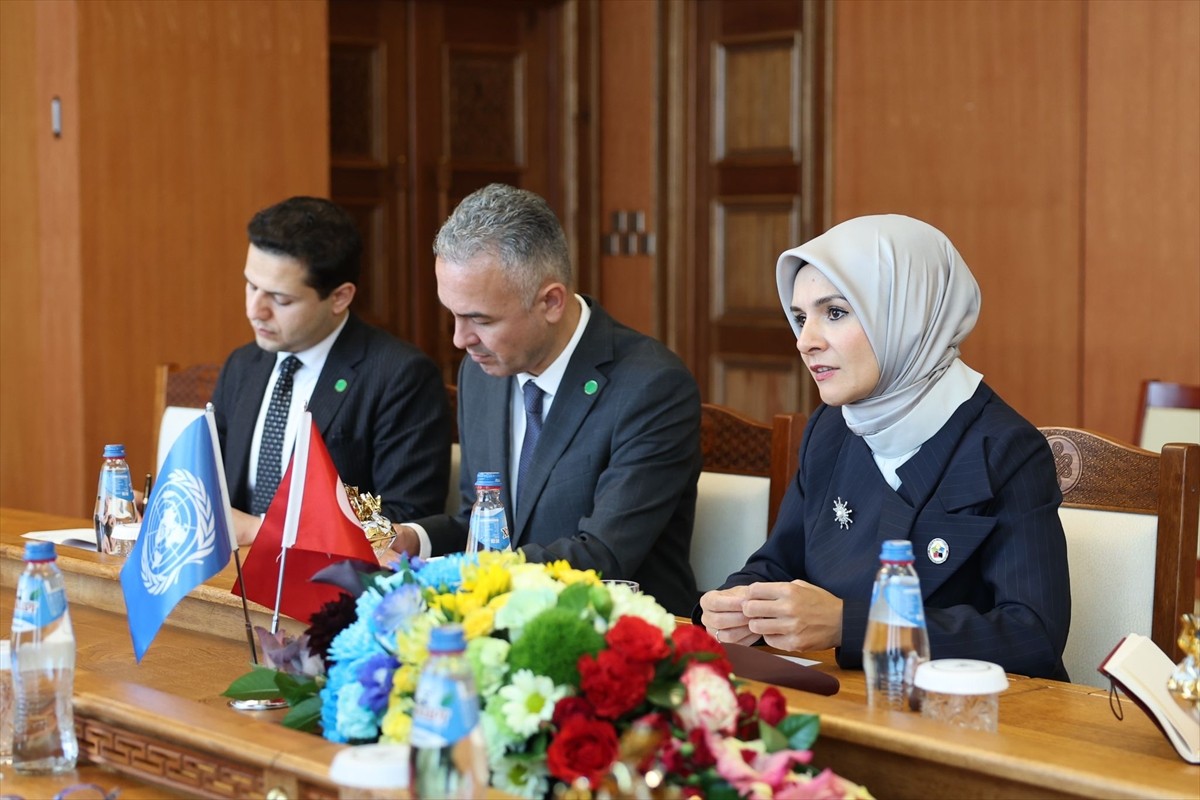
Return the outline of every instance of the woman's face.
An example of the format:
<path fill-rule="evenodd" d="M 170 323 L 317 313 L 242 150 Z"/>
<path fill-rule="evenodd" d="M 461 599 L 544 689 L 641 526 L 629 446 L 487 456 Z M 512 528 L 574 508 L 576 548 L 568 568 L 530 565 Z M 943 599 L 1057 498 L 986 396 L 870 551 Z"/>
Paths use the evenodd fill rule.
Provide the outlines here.
<path fill-rule="evenodd" d="M 846 299 L 822 273 L 811 265 L 805 265 L 799 271 L 794 285 L 791 310 L 800 329 L 797 348 L 816 382 L 822 401 L 829 406 L 842 406 L 868 397 L 877 385 L 881 374 L 878 362 L 860 321 Z"/>

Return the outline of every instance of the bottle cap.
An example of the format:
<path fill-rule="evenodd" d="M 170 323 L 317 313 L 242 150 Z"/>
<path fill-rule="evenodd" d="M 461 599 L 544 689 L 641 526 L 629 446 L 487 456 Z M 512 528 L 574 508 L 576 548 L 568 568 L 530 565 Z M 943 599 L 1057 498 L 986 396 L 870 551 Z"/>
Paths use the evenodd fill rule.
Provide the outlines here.
<path fill-rule="evenodd" d="M 24 551 L 24 559 L 26 562 L 35 561 L 51 561 L 56 559 L 55 545 L 51 542 L 46 542 L 37 541 L 26 543 Z"/>
<path fill-rule="evenodd" d="M 501 487 L 500 472 L 478 472 L 475 484 L 478 487 Z"/>
<path fill-rule="evenodd" d="M 886 562 L 912 562 L 914 559 L 911 541 L 906 540 L 887 540 L 883 543 L 879 560 Z"/>
<path fill-rule="evenodd" d="M 408 787 L 409 781 L 409 746 L 401 744 L 365 744 L 346 748 L 337 753 L 330 766 L 330 779 L 341 786 L 361 789 L 384 788 L 388 789 Z"/>
<path fill-rule="evenodd" d="M 462 626 L 458 624 L 449 624 L 434 628 L 431 632 L 428 648 L 429 652 L 456 652 L 465 650 L 465 638 Z"/>
<path fill-rule="evenodd" d="M 105 458 L 126 458 L 125 449 L 123 444 L 105 444 L 103 456 Z"/>
<path fill-rule="evenodd" d="M 999 665 L 984 661 L 964 659 L 941 659 L 922 663 L 918 667 L 914 677 L 914 684 L 925 691 L 942 694 L 965 695 L 988 695 L 1003 692 L 1008 686 L 1008 681 L 1003 669 Z"/>
<path fill-rule="evenodd" d="M 0 641 L 0 671 L 11 670 L 11 644 L 9 639 L 4 639 Z"/>

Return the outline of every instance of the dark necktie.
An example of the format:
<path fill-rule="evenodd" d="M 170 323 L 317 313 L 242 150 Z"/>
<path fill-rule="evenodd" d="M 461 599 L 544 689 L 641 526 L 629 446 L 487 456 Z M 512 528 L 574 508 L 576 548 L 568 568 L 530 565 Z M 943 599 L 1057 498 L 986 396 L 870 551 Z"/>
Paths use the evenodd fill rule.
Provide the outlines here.
<path fill-rule="evenodd" d="M 526 425 L 518 468 L 517 492 L 522 491 L 525 484 L 525 478 L 532 463 L 535 449 L 543 427 L 542 406 L 544 391 L 540 389 L 533 380 L 529 380 L 523 385 L 524 400 L 526 415 Z"/>
<path fill-rule="evenodd" d="M 293 385 L 293 374 L 302 364 L 296 356 L 290 354 L 280 365 L 278 378 L 275 384 L 262 430 L 255 487 L 250 512 L 261 515 L 266 512 L 277 489 L 281 476 L 282 449 L 291 404 Z"/>

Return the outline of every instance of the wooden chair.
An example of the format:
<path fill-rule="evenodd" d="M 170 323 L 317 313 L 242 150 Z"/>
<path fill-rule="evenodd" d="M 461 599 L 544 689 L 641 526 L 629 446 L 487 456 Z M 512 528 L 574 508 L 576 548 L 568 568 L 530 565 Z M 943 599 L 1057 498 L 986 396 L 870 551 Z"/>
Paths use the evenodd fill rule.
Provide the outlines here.
<path fill-rule="evenodd" d="M 1146 634 L 1174 661 L 1178 656 L 1175 643 L 1181 614 L 1192 613 L 1196 597 L 1195 558 L 1200 507 L 1200 444 L 1168 444 L 1157 454 L 1080 429 L 1040 428 L 1052 448 L 1064 501 L 1059 513 L 1066 533 L 1072 597 L 1072 623 L 1063 661 L 1073 681 L 1104 687 L 1108 684 L 1095 669 L 1128 632 Z"/>
<path fill-rule="evenodd" d="M 156 366 L 154 419 L 155 423 L 152 435 L 152 451 L 156 453 L 156 473 L 178 435 L 200 413 L 211 399 L 222 364 L 204 363 L 183 367 L 170 363 Z"/>
<path fill-rule="evenodd" d="M 800 436 L 804 427 L 805 415 L 778 415 L 772 426 L 754 421 L 728 408 L 714 404 L 703 404 L 701 422 L 702 470 L 698 484 L 696 515 L 690 559 L 700 589 L 704 591 L 719 586 L 729 574 L 743 565 L 748 557 L 762 545 L 774 523 L 780 501 L 788 483 L 794 475 Z"/>
<path fill-rule="evenodd" d="M 1143 448 L 1158 452 L 1166 444 L 1172 442 L 1200 442 L 1200 386 L 1182 384 L 1153 380 L 1142 381 L 1139 413 L 1134 440 Z"/>

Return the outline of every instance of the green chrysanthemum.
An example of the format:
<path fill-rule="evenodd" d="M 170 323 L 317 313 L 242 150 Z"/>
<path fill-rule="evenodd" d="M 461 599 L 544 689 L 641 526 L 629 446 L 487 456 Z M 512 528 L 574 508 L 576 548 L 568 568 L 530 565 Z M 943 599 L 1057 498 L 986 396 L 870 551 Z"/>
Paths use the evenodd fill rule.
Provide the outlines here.
<path fill-rule="evenodd" d="M 581 619 L 578 611 L 555 607 L 542 612 L 528 623 L 519 639 L 513 644 L 509 654 L 509 667 L 512 672 L 525 668 L 536 674 L 547 676 L 558 685 L 579 685 L 577 664 L 579 657 L 585 653 L 596 655 L 604 646 L 604 639 L 594 628 L 590 620 Z"/>

